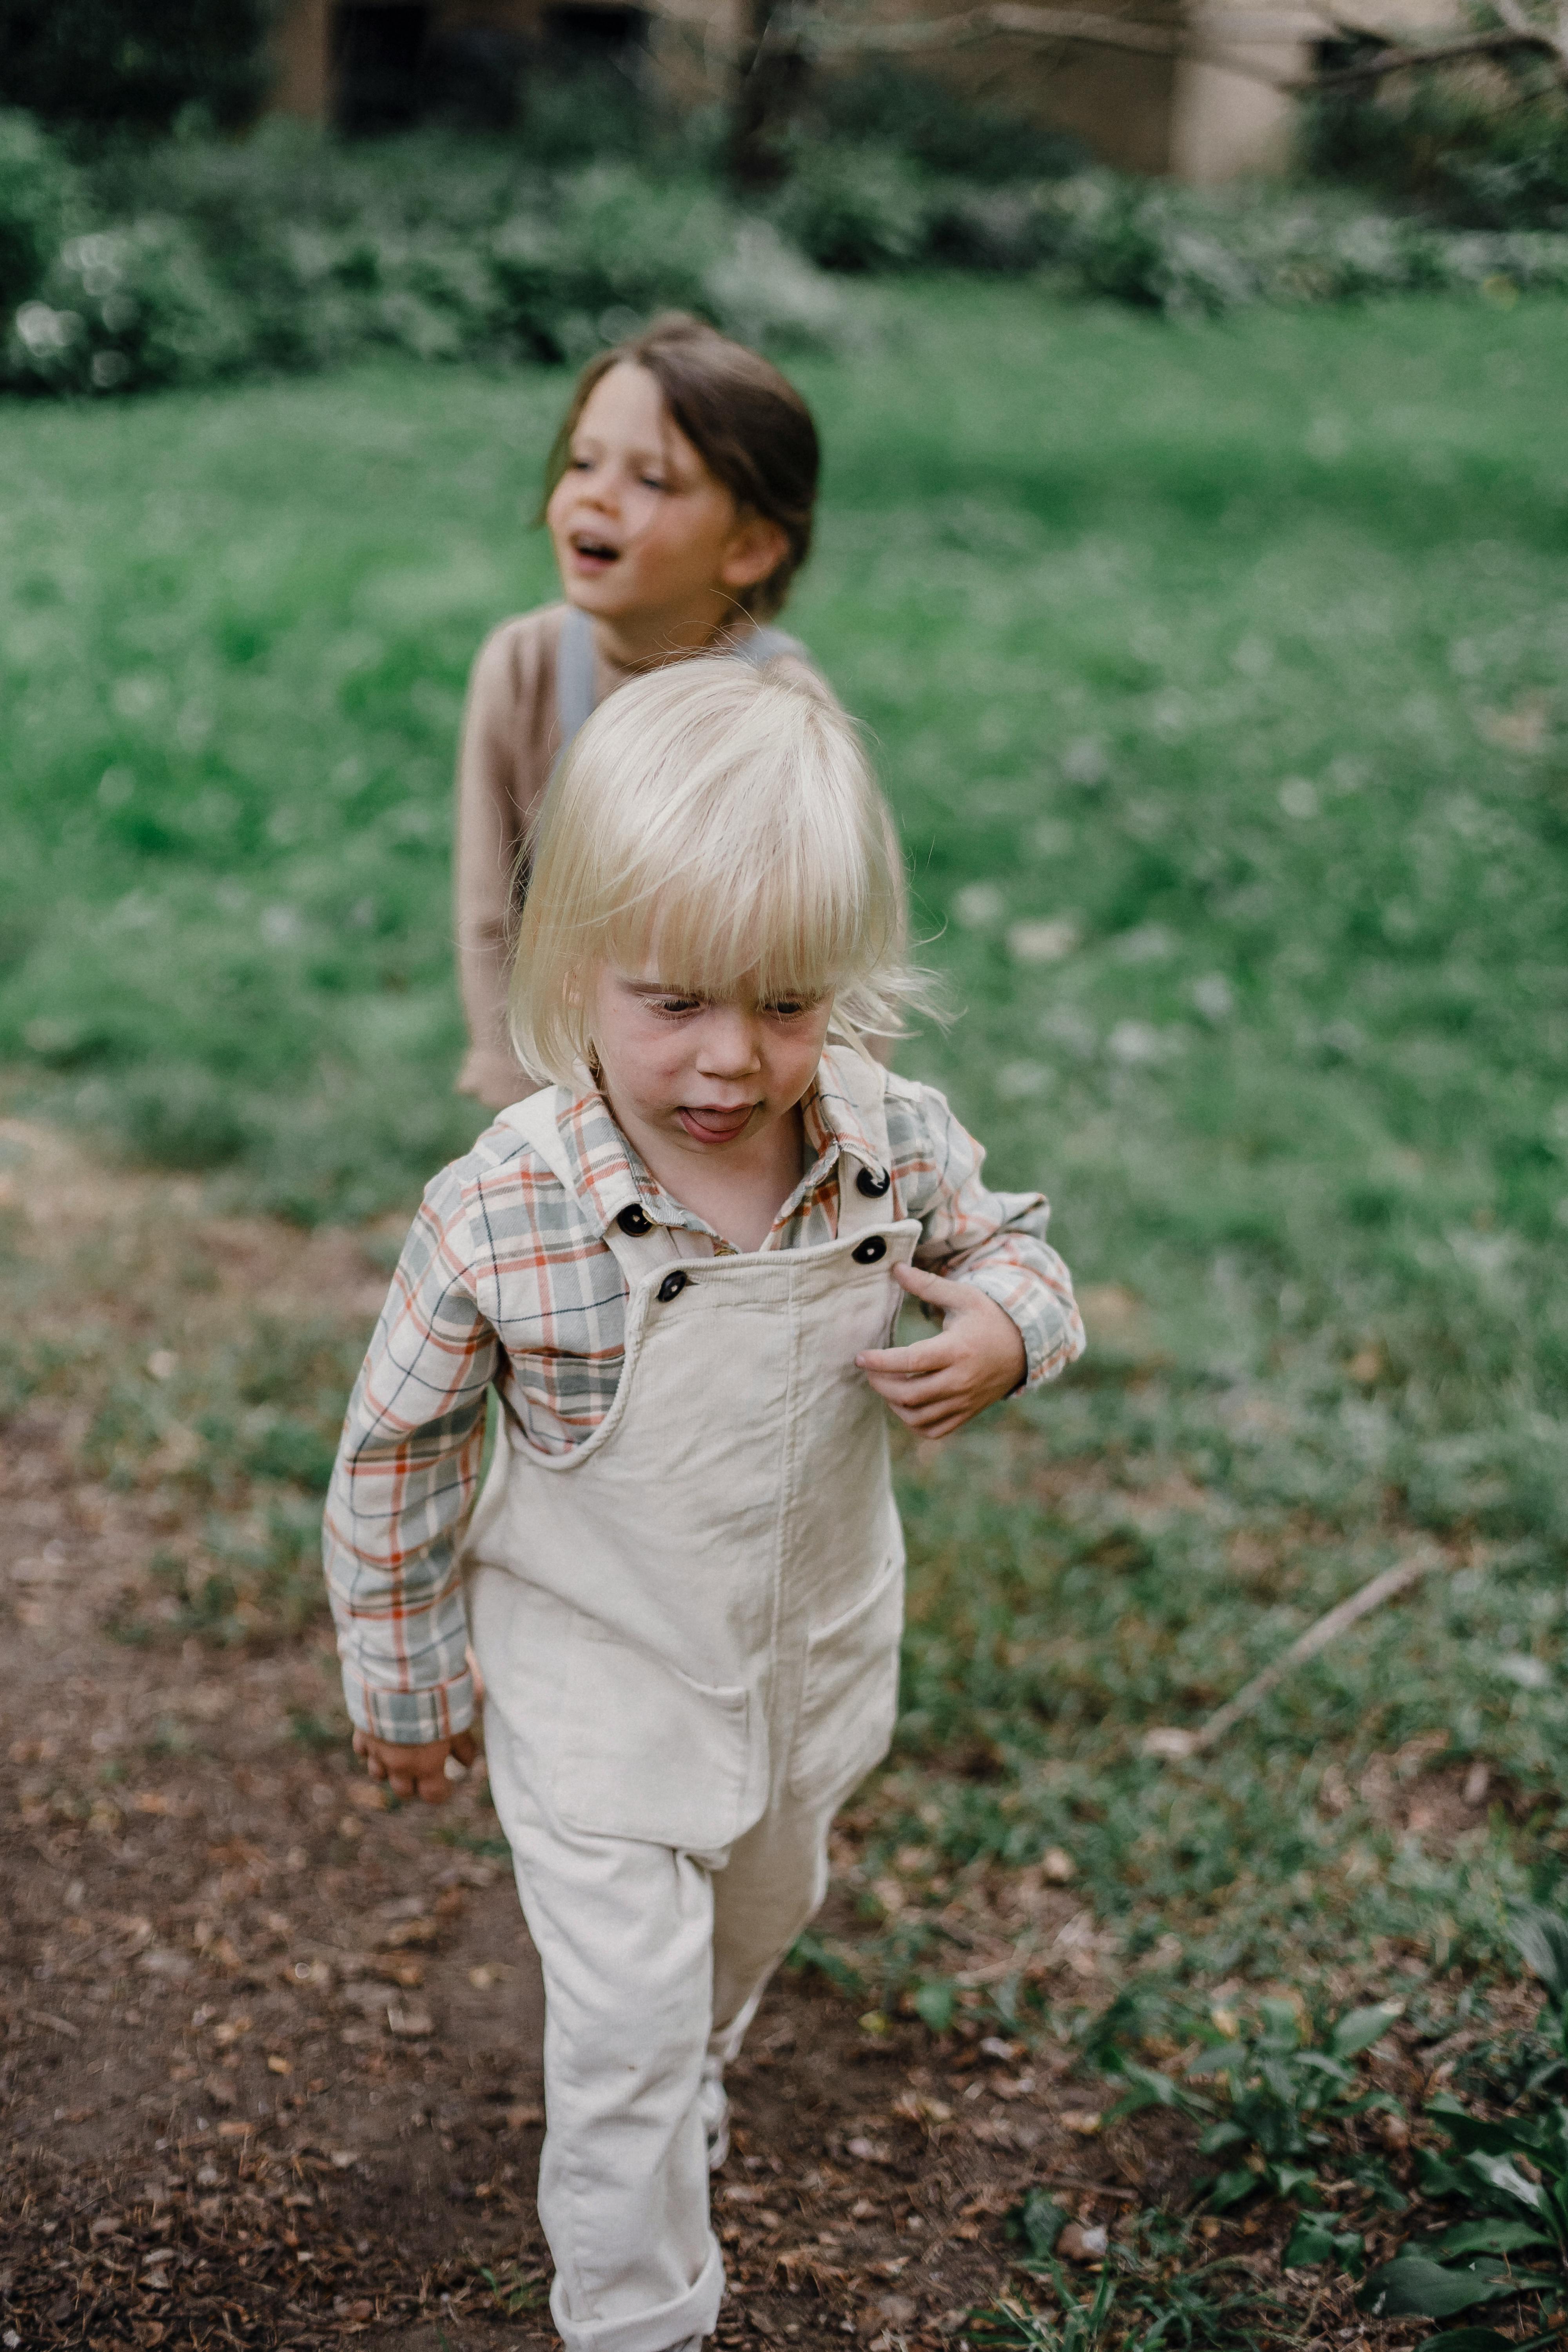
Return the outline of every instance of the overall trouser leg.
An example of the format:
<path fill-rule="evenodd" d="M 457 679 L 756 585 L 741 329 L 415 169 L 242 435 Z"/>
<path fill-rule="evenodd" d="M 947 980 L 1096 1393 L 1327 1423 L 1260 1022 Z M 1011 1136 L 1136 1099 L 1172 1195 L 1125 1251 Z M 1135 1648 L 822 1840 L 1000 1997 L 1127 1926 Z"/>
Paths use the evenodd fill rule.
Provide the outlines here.
<path fill-rule="evenodd" d="M 488 1742 L 491 1782 L 499 1816 L 512 1850 L 524 1916 L 541 1958 L 546 1994 L 544 2059 L 547 2124 L 539 2185 L 539 2212 L 556 2267 L 551 2313 L 569 2352 L 661 2352 L 689 2336 L 712 2332 L 724 2286 L 721 2259 L 709 2223 L 707 2157 L 697 2093 L 711 2021 L 712 1878 L 700 1861 L 654 1843 L 574 1832 L 559 1822 L 520 1769 L 519 1744 L 492 1715 Z"/>
<path fill-rule="evenodd" d="M 731 1848 L 725 1866 L 713 1876 L 713 1997 L 710 2057 L 725 2066 L 736 2057 L 770 1977 L 826 1896 L 828 1874 L 826 1842 L 834 1807 L 818 1803 L 807 1807 L 777 1798 L 768 1812 Z"/>

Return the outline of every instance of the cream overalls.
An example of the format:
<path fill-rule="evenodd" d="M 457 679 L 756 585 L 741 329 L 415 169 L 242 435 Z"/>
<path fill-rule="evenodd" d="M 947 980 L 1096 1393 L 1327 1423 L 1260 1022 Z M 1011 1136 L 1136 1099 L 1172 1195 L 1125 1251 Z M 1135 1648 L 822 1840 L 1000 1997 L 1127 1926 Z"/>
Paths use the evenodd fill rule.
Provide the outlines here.
<path fill-rule="evenodd" d="M 610 1414 L 574 1452 L 545 1456 L 508 1420 L 466 1549 L 472 1642 L 488 1687 L 486 1738 L 491 1786 L 545 1979 L 547 2119 L 538 2206 L 557 2268 L 551 2310 L 569 2352 L 657 2352 L 714 2326 L 724 2281 L 710 2222 L 700 2076 L 735 2053 L 770 1973 L 823 1897 L 831 1813 L 888 1746 L 895 1717 L 904 1550 L 890 1486 L 883 1407 L 853 1361 L 859 1349 L 887 1344 L 900 1297 L 890 1267 L 911 1257 L 921 1226 L 890 1218 L 881 1071 L 858 1064 L 854 1080 L 876 1164 L 840 1157 L 838 1239 L 808 1248 L 697 1257 L 634 1207 L 605 1232 L 629 1285 L 624 1368 Z M 555 1088 L 503 1113 L 571 1189 Z"/>

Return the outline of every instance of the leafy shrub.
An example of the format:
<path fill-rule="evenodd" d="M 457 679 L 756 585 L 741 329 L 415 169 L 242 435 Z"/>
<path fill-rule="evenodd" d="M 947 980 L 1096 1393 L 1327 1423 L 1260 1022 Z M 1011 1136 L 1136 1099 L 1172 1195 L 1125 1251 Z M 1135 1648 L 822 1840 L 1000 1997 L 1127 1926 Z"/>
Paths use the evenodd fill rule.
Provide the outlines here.
<path fill-rule="evenodd" d="M 1048 192 L 1038 231 L 1042 244 L 1053 248 L 1066 282 L 1091 293 L 1173 314 L 1215 314 L 1250 303 L 1342 301 L 1396 292 L 1510 288 L 1568 289 L 1568 236 L 1536 232 L 1452 234 L 1397 215 L 1369 212 L 1350 199 L 1281 191 L 1270 200 L 1253 191 L 1204 194 L 1088 173 Z"/>
<path fill-rule="evenodd" d="M 1568 230 L 1568 108 L 1560 98 L 1541 94 L 1529 103 L 1501 103 L 1475 90 L 1425 75 L 1397 100 L 1339 96 L 1318 100 L 1304 118 L 1303 148 L 1309 168 L 1322 177 L 1362 184 L 1399 203 L 1413 204 L 1453 226 L 1494 230 L 1530 229 Z"/>
<path fill-rule="evenodd" d="M 839 271 L 867 271 L 907 266 L 921 256 L 927 245 L 927 189 L 921 177 L 894 148 L 869 146 L 855 149 L 813 144 L 796 148 L 791 178 L 777 205 L 778 226 L 820 267 Z"/>
<path fill-rule="evenodd" d="M 40 285 L 50 257 L 63 238 L 78 196 L 76 173 L 60 150 L 27 115 L 15 111 L 0 112 L 0 317 L 6 317 Z"/>
<path fill-rule="evenodd" d="M 218 123 L 232 125 L 252 115 L 268 83 L 266 44 L 272 15 L 267 0 L 228 0 L 219 8 L 206 0 L 11 0 L 0 12 L 0 86 L 13 102 L 52 123 L 132 126 L 146 131 L 167 130 L 186 107 L 200 106 Z"/>
<path fill-rule="evenodd" d="M 820 73 L 814 90 L 807 123 L 815 139 L 852 148 L 868 145 L 893 152 L 934 174 L 961 178 L 984 186 L 1063 177 L 1085 167 L 1089 158 L 1079 142 L 995 108 L 969 102 L 937 79 L 879 59 L 847 71 Z"/>
<path fill-rule="evenodd" d="M 11 381 L 26 389 L 110 392 L 206 380 L 239 368 L 248 356 L 250 341 L 244 315 L 218 283 L 191 234 L 176 222 L 154 218 L 69 239 L 53 261 L 37 299 L 18 307 L 5 361 Z"/>

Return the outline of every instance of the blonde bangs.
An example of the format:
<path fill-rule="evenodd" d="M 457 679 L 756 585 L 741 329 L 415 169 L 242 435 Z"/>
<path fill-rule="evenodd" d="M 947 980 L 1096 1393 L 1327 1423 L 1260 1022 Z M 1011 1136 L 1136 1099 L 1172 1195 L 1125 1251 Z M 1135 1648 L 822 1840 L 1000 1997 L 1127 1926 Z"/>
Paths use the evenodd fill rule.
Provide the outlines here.
<path fill-rule="evenodd" d="M 510 1006 L 514 1046 L 528 1069 L 566 1084 L 595 1055 L 584 1021 L 593 969 L 605 961 L 627 972 L 653 971 L 669 987 L 716 1000 L 835 996 L 834 1033 L 847 1043 L 896 1031 L 914 982 L 905 970 L 903 877 L 891 822 L 852 725 L 800 663 L 778 662 L 759 672 L 729 658 L 672 665 L 621 688 L 585 724 L 546 795 L 534 838 L 531 876 L 521 919 Z"/>

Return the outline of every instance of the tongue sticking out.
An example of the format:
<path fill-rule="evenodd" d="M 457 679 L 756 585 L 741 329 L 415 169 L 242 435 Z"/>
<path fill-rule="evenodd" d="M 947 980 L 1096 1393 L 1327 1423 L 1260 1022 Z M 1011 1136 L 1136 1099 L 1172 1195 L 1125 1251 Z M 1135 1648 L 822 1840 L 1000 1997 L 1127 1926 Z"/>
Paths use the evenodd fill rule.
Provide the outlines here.
<path fill-rule="evenodd" d="M 679 1108 L 678 1115 L 684 1129 L 695 1139 L 711 1141 L 726 1141 L 734 1139 L 749 1123 L 755 1107 L 748 1103 L 731 1111 L 709 1108 Z"/>

